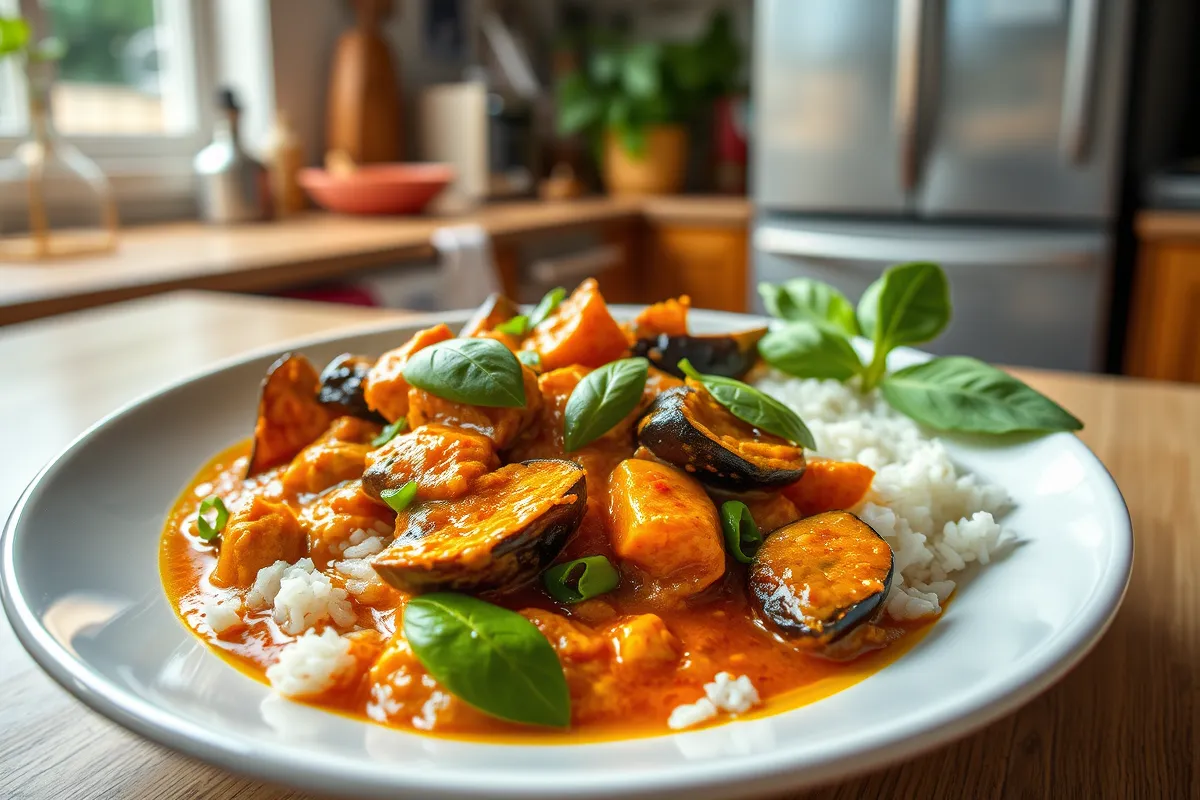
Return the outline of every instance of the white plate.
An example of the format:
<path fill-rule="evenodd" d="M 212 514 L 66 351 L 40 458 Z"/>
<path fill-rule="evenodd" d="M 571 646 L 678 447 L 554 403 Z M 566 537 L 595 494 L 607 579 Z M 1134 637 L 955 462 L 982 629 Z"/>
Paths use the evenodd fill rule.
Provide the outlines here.
<path fill-rule="evenodd" d="M 775 791 L 836 779 L 943 744 L 1014 710 L 1060 678 L 1101 636 L 1120 603 L 1131 569 L 1132 537 L 1128 514 L 1116 485 L 1096 457 L 1074 435 L 1058 434 L 999 447 L 965 442 L 949 443 L 950 452 L 964 467 L 1009 490 L 1018 507 L 1005 521 L 1024 541 L 1006 557 L 964 582 L 944 617 L 914 649 L 878 673 L 827 699 L 786 713 L 692 732 L 633 741 L 549 747 L 468 743 L 401 732 L 282 700 L 217 657 L 178 621 L 165 597 L 158 574 L 158 542 L 165 516 L 183 486 L 215 451 L 250 435 L 260 379 L 279 350 L 245 357 L 144 398 L 98 423 L 45 468 L 24 493 L 4 531 L 0 580 L 5 608 L 22 643 L 49 674 L 95 710 L 142 735 L 195 757 L 262 778 L 347 796 L 524 798 L 637 796 L 707 798 Z M 417 324 L 295 344 L 319 363 L 341 352 L 378 353 L 402 343 Z M 692 312 L 696 329 L 744 328 L 759 320 L 711 312 Z M 922 358 L 911 351 L 897 355 L 900 362 Z M 451 324 L 466 317 L 441 314 Z"/>

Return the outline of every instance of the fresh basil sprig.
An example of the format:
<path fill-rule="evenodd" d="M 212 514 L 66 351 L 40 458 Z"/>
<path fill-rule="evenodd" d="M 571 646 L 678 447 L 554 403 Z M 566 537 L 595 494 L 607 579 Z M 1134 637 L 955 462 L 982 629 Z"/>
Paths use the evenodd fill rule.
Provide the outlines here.
<path fill-rule="evenodd" d="M 426 670 L 449 692 L 486 714 L 512 722 L 555 727 L 568 727 L 571 716 L 570 695 L 561 664 L 551 644 L 531 622 L 519 614 L 470 596 L 454 593 L 430 593 L 411 599 L 403 611 L 403 629 L 405 638 Z"/>
<path fill-rule="evenodd" d="M 541 371 L 541 361 L 540 354 L 534 350 L 519 350 L 516 354 L 519 361 L 526 366 L 536 371 Z"/>
<path fill-rule="evenodd" d="M 1002 370 L 972 358 L 958 356 L 934 359 L 899 370 L 887 376 L 881 386 L 881 392 L 890 405 L 913 419 L 937 429 L 997 434 L 1025 431 L 1075 431 L 1083 427 L 1079 420 L 1061 407 Z"/>
<path fill-rule="evenodd" d="M 197 510 L 196 525 L 200 538 L 207 542 L 212 541 L 224 530 L 229 518 L 229 512 L 222 498 L 217 495 L 210 495 L 202 500 Z M 206 516 L 210 511 L 215 513 L 211 524 Z"/>
<path fill-rule="evenodd" d="M 567 294 L 566 289 L 562 287 L 555 287 L 546 293 L 529 316 L 529 330 L 539 325 L 555 311 Z"/>
<path fill-rule="evenodd" d="M 746 505 L 740 501 L 727 501 L 721 505 L 720 513 L 727 553 L 739 563 L 749 564 L 763 542 L 763 538 Z"/>
<path fill-rule="evenodd" d="M 815 449 L 816 445 L 812 434 L 798 415 L 784 404 L 755 388 L 738 380 L 726 377 L 699 373 L 686 358 L 678 362 L 679 369 L 687 376 L 700 383 L 710 395 L 736 417 L 751 425 L 809 449 Z"/>
<path fill-rule="evenodd" d="M 524 407 L 526 403 L 524 380 L 521 364 L 513 353 L 498 340 L 484 338 L 468 338 L 443 341 L 417 351 L 408 360 L 403 369 L 404 378 L 410 384 L 450 401 L 479 406 L 496 407 Z"/>
<path fill-rule="evenodd" d="M 505 334 L 520 337 L 524 336 L 528 331 L 529 327 L 529 317 L 525 315 L 517 315 L 495 326 L 495 330 Z"/>
<path fill-rule="evenodd" d="M 759 341 L 759 352 L 765 362 L 790 375 L 807 378 L 828 378 L 844 381 L 858 375 L 863 392 L 879 387 L 883 398 L 897 410 L 930 427 L 940 430 L 995 434 L 1017 431 L 1074 431 L 1083 427 L 1079 420 L 1019 380 L 976 359 L 961 357 L 936 358 L 888 375 L 887 355 L 897 347 L 930 341 L 943 331 L 952 317 L 947 276 L 939 266 L 925 261 L 892 266 L 865 291 L 856 308 L 856 329 L 872 339 L 875 348 L 870 363 L 864 366 L 847 338 L 852 327 L 843 321 L 849 302 L 831 287 L 803 278 L 775 287 L 763 285 L 758 288 L 770 313 L 784 320 Z"/>
<path fill-rule="evenodd" d="M 393 511 L 400 513 L 406 510 L 416 497 L 418 490 L 418 482 L 410 480 L 400 487 L 384 489 L 380 493 L 380 497 Z"/>
<path fill-rule="evenodd" d="M 547 591 L 554 599 L 567 604 L 573 604 L 602 595 L 616 588 L 620 581 L 620 574 L 604 555 L 594 555 L 573 560 L 550 568 L 542 576 L 544 585 Z"/>
<path fill-rule="evenodd" d="M 386 444 L 402 432 L 407 428 L 407 419 L 404 417 L 401 418 L 385 426 L 380 433 L 371 441 L 371 445 L 377 448 Z"/>
<path fill-rule="evenodd" d="M 600 438 L 634 410 L 642 397 L 648 375 L 649 361 L 641 356 L 611 362 L 594 370 L 584 377 L 572 391 L 564 409 L 564 451 L 572 452 Z"/>

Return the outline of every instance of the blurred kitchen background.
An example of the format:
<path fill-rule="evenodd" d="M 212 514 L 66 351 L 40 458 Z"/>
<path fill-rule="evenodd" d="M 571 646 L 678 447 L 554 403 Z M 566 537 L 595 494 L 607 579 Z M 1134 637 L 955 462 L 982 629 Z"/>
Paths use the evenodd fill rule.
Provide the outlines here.
<path fill-rule="evenodd" d="M 808 276 L 834 283 L 854 299 L 889 263 L 938 260 L 951 276 L 956 318 L 932 348 L 1011 364 L 1200 381 L 1200 3 L 1180 0 L 476 0 L 0 0 L 0 326 L 184 286 L 426 310 L 470 306 L 497 287 L 526 302 L 595 274 L 611 301 L 643 303 L 686 292 L 697 307 L 758 311 L 757 283 Z"/>

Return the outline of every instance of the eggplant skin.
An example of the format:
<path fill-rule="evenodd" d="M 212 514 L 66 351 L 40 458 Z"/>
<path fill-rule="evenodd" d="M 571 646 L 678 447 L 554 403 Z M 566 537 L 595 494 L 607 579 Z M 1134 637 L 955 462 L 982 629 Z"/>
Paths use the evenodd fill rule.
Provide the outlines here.
<path fill-rule="evenodd" d="M 755 612 L 766 627 L 786 639 L 798 642 L 809 648 L 837 654 L 837 646 L 861 626 L 878 618 L 894 578 L 894 559 L 891 549 L 876 531 L 849 511 L 832 511 L 797 520 L 770 533 L 754 557 L 747 574 L 747 589 Z M 809 603 L 808 597 L 825 599 L 826 606 L 819 608 Z M 875 586 L 865 597 L 860 594 L 871 583 Z M 841 560 L 831 562 L 831 554 Z"/>
<path fill-rule="evenodd" d="M 576 497 L 573 503 L 555 505 L 537 518 L 518 530 L 507 531 L 493 542 L 485 564 L 468 566 L 453 558 L 410 565 L 388 558 L 386 550 L 371 563 L 385 582 L 403 591 L 415 594 L 442 591 L 482 594 L 506 592 L 529 584 L 551 565 L 574 536 L 581 524 L 587 507 L 586 471 L 574 462 L 565 462 L 577 469 L 580 477 L 561 495 Z M 419 509 L 408 528 L 397 540 L 413 541 L 438 535 L 420 532 Z M 518 463 L 529 466 L 553 460 L 535 459 Z"/>
<path fill-rule="evenodd" d="M 767 332 L 766 327 L 730 334 L 700 335 L 675 335 L 661 334 L 654 337 L 637 339 L 632 348 L 633 355 L 646 357 L 654 366 L 677 377 L 683 378 L 684 374 L 678 367 L 679 361 L 686 357 L 698 372 L 740 379 L 757 363 L 757 343 Z"/>
<path fill-rule="evenodd" d="M 364 396 L 365 382 L 374 363 L 367 358 L 349 353 L 345 353 L 333 359 L 321 372 L 317 400 L 322 404 L 334 408 L 339 414 L 352 416 L 381 424 L 387 424 L 387 420 L 377 412 L 369 408 Z"/>
<path fill-rule="evenodd" d="M 638 443 L 650 450 L 658 459 L 685 470 L 710 489 L 734 493 L 762 491 L 780 488 L 798 481 L 804 473 L 803 465 L 796 469 L 776 469 L 755 464 L 706 434 L 692 423 L 684 409 L 684 397 L 695 389 L 684 385 L 662 392 L 639 422 L 637 428 Z"/>

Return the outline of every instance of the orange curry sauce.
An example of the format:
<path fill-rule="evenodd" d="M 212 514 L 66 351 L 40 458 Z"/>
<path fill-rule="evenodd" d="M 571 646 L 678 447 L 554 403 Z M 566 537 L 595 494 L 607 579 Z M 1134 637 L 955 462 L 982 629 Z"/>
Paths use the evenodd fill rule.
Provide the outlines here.
<path fill-rule="evenodd" d="M 745 599 L 745 567 L 728 559 L 726 577 L 685 608 L 652 609 L 677 640 L 679 656 L 666 666 L 649 659 L 610 657 L 639 643 L 622 622 L 647 618 L 630 616 L 647 611 L 645 599 L 623 586 L 599 604 L 592 600 L 577 607 L 561 607 L 533 587 L 495 601 L 516 610 L 533 609 L 552 624 L 544 629 L 560 654 L 572 689 L 573 718 L 570 732 L 520 726 L 491 718 L 455 700 L 440 713 L 382 717 L 367 672 L 350 688 L 321 696 L 313 703 L 327 709 L 437 735 L 500 742 L 562 743 L 623 738 L 669 733 L 665 722 L 674 707 L 703 697 L 703 686 L 721 671 L 750 676 L 764 703 L 743 717 L 764 716 L 819 700 L 852 685 L 886 666 L 919 640 L 931 624 L 888 624 L 881 630 L 892 645 L 841 663 L 795 650 L 757 625 Z M 222 593 L 208 581 L 218 555 L 215 547 L 200 540 L 194 528 L 199 501 L 211 494 L 221 495 L 233 510 L 258 493 L 280 498 L 279 467 L 243 481 L 250 446 L 245 442 L 223 452 L 202 469 L 177 502 L 167 521 L 161 543 L 160 566 L 166 594 L 186 625 L 223 657 L 253 678 L 266 682 L 265 671 L 292 638 L 280 632 L 267 610 L 246 613 L 245 624 L 216 636 L 206 624 L 201 610 L 206 599 Z M 386 601 L 367 606 L 354 602 L 361 628 L 379 631 L 384 642 L 394 633 L 403 601 L 401 593 L 393 592 Z M 298 511 L 312 496 L 283 494 L 283 500 Z M 609 657 L 587 660 L 589 650 L 608 653 Z M 580 530 L 581 540 L 599 538 Z"/>

